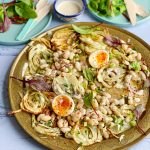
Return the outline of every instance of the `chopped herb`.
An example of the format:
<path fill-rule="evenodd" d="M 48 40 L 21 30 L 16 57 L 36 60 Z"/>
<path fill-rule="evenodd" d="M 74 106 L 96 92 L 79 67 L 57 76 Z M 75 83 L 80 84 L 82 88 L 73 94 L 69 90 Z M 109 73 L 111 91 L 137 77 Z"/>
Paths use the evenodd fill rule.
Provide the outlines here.
<path fill-rule="evenodd" d="M 112 68 L 114 68 L 116 65 L 114 63 L 110 63 L 109 67 Z"/>
<path fill-rule="evenodd" d="M 100 93 L 102 91 L 101 88 L 98 87 L 98 89 L 97 87 L 95 91 L 98 93 Z"/>
<path fill-rule="evenodd" d="M 50 119 L 49 121 L 44 124 L 49 127 L 52 126 L 52 121 Z"/>
<path fill-rule="evenodd" d="M 131 63 L 131 68 L 135 70 L 136 71 L 140 71 L 141 69 L 140 63 L 136 61 Z"/>
<path fill-rule="evenodd" d="M 130 125 L 134 127 L 135 125 L 136 127 L 137 122 L 136 124 L 136 120 L 132 120 L 131 122 L 130 120 Z"/>
<path fill-rule="evenodd" d="M 85 68 L 83 71 L 83 74 L 86 79 L 91 82 L 95 81 L 94 80 L 94 76 L 93 73 L 89 68 Z"/>
<path fill-rule="evenodd" d="M 91 102 L 93 99 L 93 92 L 92 92 L 88 94 L 87 94 L 83 97 L 84 103 L 86 107 L 91 107 Z"/>
<path fill-rule="evenodd" d="M 66 83 L 64 83 L 65 88 L 66 87 L 68 87 L 70 86 Z"/>

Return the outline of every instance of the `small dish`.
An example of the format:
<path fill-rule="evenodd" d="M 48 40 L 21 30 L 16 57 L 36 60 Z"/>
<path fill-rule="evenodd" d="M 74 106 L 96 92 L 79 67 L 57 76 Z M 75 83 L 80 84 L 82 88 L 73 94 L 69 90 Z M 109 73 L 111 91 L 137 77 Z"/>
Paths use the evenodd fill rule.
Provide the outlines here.
<path fill-rule="evenodd" d="M 87 8 L 89 13 L 94 17 L 98 20 L 97 21 L 103 22 L 118 26 L 123 27 L 132 27 L 132 24 L 122 15 L 121 15 L 114 17 L 109 17 L 101 16 L 96 12 L 95 12 L 88 7 L 89 2 L 91 1 L 89 0 L 85 0 L 85 4 Z M 146 12 L 150 13 L 150 9 L 149 8 L 150 4 L 150 0 L 135 0 L 135 2 L 136 2 L 142 6 L 146 11 Z M 137 20 L 136 25 L 138 25 L 147 21 L 150 20 L 150 15 L 144 18 L 140 16 L 137 16 Z"/>
<path fill-rule="evenodd" d="M 43 32 L 50 26 L 52 18 L 52 14 L 50 13 L 48 14 L 44 17 L 44 19 L 31 31 L 33 32 L 28 33 L 28 35 L 25 39 L 21 41 L 17 41 L 16 38 L 21 31 L 25 25 L 26 24 L 12 24 L 10 28 L 7 32 L 1 33 L 0 34 L 0 44 L 5 45 L 19 45 L 24 44 L 30 41 L 30 39 L 35 38 L 33 37 L 37 36 Z M 5 3 L 7 3 L 11 2 L 11 0 L 4 0 Z M 0 3 L 1 4 L 2 4 L 1 0 Z"/>
<path fill-rule="evenodd" d="M 72 21 L 76 20 L 84 11 L 85 10 L 85 6 L 83 0 L 55 0 L 54 3 L 54 12 L 58 18 L 62 20 L 63 21 L 69 22 Z"/>

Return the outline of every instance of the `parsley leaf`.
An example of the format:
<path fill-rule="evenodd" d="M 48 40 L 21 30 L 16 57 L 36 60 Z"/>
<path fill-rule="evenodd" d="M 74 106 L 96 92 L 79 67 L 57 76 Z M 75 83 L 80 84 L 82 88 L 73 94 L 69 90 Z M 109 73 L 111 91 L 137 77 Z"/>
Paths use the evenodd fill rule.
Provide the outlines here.
<path fill-rule="evenodd" d="M 89 68 L 86 68 L 83 70 L 83 74 L 86 79 L 91 82 L 95 81 L 94 80 L 94 76 L 92 72 Z"/>
<path fill-rule="evenodd" d="M 141 69 L 140 63 L 136 61 L 131 63 L 131 68 L 135 70 L 136 71 L 140 71 Z"/>
<path fill-rule="evenodd" d="M 91 107 L 91 102 L 93 99 L 93 92 L 92 92 L 88 94 L 87 94 L 83 97 L 84 103 L 86 107 Z"/>

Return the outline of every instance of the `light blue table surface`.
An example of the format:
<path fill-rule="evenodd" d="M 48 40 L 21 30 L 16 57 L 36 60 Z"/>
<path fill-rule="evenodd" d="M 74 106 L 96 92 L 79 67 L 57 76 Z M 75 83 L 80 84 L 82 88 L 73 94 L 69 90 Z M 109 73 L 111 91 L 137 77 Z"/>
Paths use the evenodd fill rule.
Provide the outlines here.
<path fill-rule="evenodd" d="M 23 131 L 23 130 L 18 124 L 15 118 L 13 117 L 7 117 L 3 116 L 3 113 L 5 113 L 10 110 L 7 85 L 8 75 L 11 66 L 13 61 L 15 58 L 25 45 L 15 46 L 4 46 L 0 45 L 0 150 L 46 150 L 46 148 L 39 144 L 35 141 Z M 140 25 L 134 27 L 124 28 L 127 30 L 135 34 L 140 37 L 148 43 L 150 44 L 150 20 Z M 131 150 L 150 150 L 150 135 L 148 135 L 148 136 L 138 143 L 130 148 L 128 149 Z M 94 22 L 96 21 L 90 14 L 89 16 L 86 12 L 76 21 L 81 22 Z M 64 23 L 60 21 L 54 16 L 52 23 L 49 28 L 64 24 Z"/>

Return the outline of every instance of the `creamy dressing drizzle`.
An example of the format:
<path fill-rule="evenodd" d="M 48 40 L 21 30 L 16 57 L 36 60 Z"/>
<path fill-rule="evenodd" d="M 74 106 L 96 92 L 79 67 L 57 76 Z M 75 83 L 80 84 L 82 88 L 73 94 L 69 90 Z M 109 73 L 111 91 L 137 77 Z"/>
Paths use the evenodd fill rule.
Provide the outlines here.
<path fill-rule="evenodd" d="M 74 15 L 80 12 L 81 11 L 81 7 L 80 6 L 77 2 L 73 1 L 69 0 L 71 1 L 64 1 L 59 4 L 56 9 L 57 9 L 58 12 L 62 14 L 67 16 L 72 15 Z"/>

